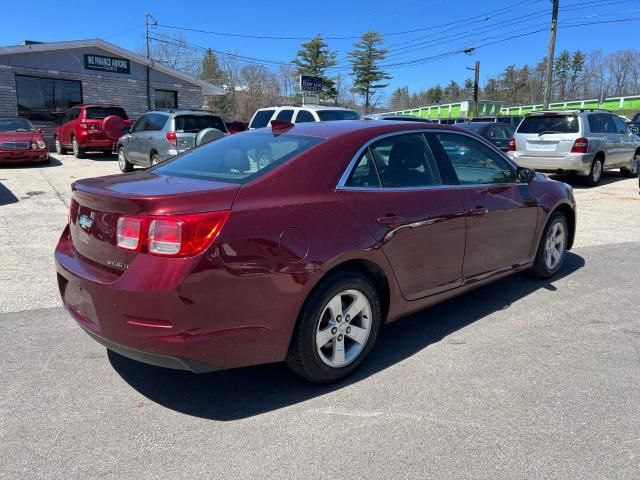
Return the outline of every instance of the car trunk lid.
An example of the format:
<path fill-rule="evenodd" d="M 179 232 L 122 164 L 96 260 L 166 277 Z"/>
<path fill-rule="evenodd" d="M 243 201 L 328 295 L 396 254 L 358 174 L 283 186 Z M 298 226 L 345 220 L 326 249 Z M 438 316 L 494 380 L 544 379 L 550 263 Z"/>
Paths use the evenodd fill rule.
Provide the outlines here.
<path fill-rule="evenodd" d="M 129 175 L 117 175 L 78 181 L 73 184 L 72 202 L 70 210 L 70 229 L 72 241 L 76 251 L 95 266 L 121 273 L 128 268 L 138 253 L 124 250 L 117 247 L 116 231 L 118 219 L 123 216 L 169 215 L 176 214 L 206 212 L 231 209 L 232 205 L 240 186 L 235 184 L 158 175 L 151 172 L 140 172 Z"/>

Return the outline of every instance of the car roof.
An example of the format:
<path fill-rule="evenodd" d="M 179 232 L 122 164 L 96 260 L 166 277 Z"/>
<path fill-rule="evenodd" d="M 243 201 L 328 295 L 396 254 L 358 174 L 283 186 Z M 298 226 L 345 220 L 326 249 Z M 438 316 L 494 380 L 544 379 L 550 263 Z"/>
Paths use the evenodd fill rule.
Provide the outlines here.
<path fill-rule="evenodd" d="M 195 115 L 212 116 L 221 117 L 214 112 L 204 110 L 190 109 L 155 109 L 157 110 L 152 110 L 144 113 L 156 113 L 167 114 L 182 115 L 186 114 Z"/>

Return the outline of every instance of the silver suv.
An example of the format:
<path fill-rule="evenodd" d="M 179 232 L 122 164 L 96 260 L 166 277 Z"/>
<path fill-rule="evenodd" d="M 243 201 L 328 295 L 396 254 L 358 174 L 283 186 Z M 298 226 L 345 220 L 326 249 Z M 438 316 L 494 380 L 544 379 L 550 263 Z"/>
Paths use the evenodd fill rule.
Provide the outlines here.
<path fill-rule="evenodd" d="M 222 137 L 228 133 L 224 121 L 218 116 L 206 111 L 192 110 L 169 110 L 165 111 L 151 111 L 140 116 L 132 126 L 129 132 L 121 137 L 117 143 L 118 161 L 121 172 L 132 172 L 134 164 L 146 167 L 157 164 L 167 159 L 201 144 Z"/>
<path fill-rule="evenodd" d="M 600 182 L 604 170 L 619 169 L 623 176 L 637 176 L 637 162 L 640 157 L 640 137 L 634 135 L 619 117 L 609 112 L 601 110 L 580 111 L 543 111 L 530 114 L 523 119 L 510 142 L 508 156 L 520 166 L 551 173 L 574 173 L 585 178 L 588 184 L 594 186 Z"/>

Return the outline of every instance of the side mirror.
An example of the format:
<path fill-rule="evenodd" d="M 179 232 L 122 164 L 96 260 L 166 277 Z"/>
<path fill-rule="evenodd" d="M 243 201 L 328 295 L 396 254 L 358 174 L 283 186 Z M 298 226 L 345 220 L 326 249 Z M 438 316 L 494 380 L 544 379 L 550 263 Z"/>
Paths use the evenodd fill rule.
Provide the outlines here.
<path fill-rule="evenodd" d="M 522 167 L 518 167 L 516 173 L 516 177 L 517 183 L 530 183 L 535 177 L 535 170 L 527 168 Z"/>

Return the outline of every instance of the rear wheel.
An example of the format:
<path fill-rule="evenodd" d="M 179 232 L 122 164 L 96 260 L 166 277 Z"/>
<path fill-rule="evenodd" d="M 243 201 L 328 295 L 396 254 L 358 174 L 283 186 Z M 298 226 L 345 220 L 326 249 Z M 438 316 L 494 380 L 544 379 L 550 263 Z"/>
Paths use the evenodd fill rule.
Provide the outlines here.
<path fill-rule="evenodd" d="M 59 139 L 59 138 L 56 137 L 55 142 L 55 149 L 57 154 L 61 155 L 65 155 L 68 153 L 67 152 L 66 148 L 63 147 Z"/>
<path fill-rule="evenodd" d="M 302 311 L 294 332 L 286 361 L 289 367 L 307 380 L 317 383 L 328 383 L 337 381 L 351 374 L 361 363 L 374 345 L 381 322 L 381 310 L 379 297 L 375 288 L 368 278 L 355 272 L 339 272 L 327 278 L 311 293 Z"/>
<path fill-rule="evenodd" d="M 133 170 L 133 166 L 128 160 L 124 151 L 123 147 L 118 148 L 118 164 L 120 169 L 123 173 L 127 173 L 132 171 Z"/>
<path fill-rule="evenodd" d="M 535 276 L 541 278 L 549 278 L 556 274 L 562 266 L 566 255 L 569 236 L 569 231 L 567 222 L 565 216 L 560 212 L 555 212 L 550 218 L 540 240 L 535 260 L 530 272 Z"/>
<path fill-rule="evenodd" d="M 630 178 L 636 177 L 638 175 L 638 171 L 640 160 L 640 153 L 636 153 L 632 159 L 631 164 L 629 168 L 624 167 L 620 169 L 621 176 L 625 177 Z"/>
<path fill-rule="evenodd" d="M 603 171 L 603 161 L 602 157 L 596 157 L 593 162 L 589 175 L 586 177 L 586 181 L 587 185 L 592 186 L 596 186 L 600 181 L 602 177 Z"/>
<path fill-rule="evenodd" d="M 151 157 L 151 166 L 154 166 L 159 164 L 160 162 L 160 158 L 158 154 L 156 153 L 154 153 Z"/>
<path fill-rule="evenodd" d="M 76 138 L 74 136 L 72 139 L 72 149 L 73 153 L 76 158 L 81 159 L 85 157 L 85 152 L 83 148 L 81 148 Z"/>

